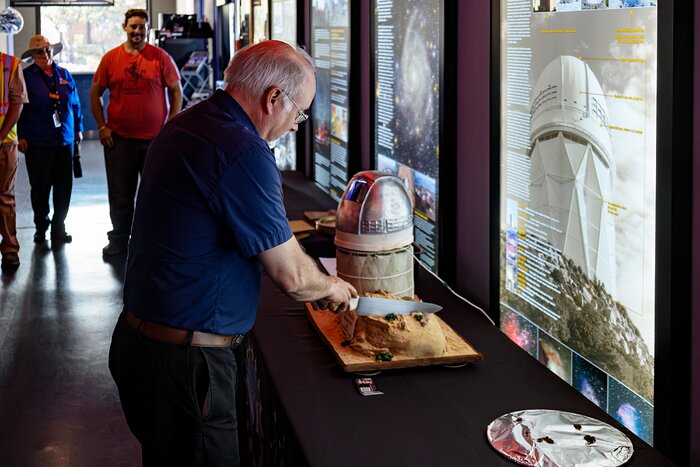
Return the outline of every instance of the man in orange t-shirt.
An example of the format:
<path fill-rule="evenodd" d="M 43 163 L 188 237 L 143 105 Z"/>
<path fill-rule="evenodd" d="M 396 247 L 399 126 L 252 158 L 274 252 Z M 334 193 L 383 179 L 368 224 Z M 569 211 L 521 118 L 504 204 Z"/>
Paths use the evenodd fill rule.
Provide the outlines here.
<path fill-rule="evenodd" d="M 181 107 L 182 97 L 179 72 L 171 56 L 163 50 L 146 43 L 149 28 L 147 11 L 140 9 L 131 9 L 126 12 L 123 28 L 127 35 L 127 41 L 108 52 L 102 59 L 94 76 L 91 92 L 91 109 L 99 129 L 99 137 L 104 149 L 112 230 L 108 233 L 109 243 L 103 250 L 104 257 L 125 253 L 130 235 L 137 184 L 142 170 L 149 145 L 166 121 L 178 113 Z M 106 121 L 101 97 L 108 88 L 109 99 Z"/>

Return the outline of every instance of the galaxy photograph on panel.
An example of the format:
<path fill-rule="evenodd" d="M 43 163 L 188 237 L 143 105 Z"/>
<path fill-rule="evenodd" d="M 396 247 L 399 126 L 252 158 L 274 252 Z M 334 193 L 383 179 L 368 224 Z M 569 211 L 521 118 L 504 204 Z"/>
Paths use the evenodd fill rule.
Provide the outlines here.
<path fill-rule="evenodd" d="M 272 148 L 276 163 L 280 170 L 296 170 L 296 142 L 295 133 L 289 132 L 277 140 L 273 148 Z"/>
<path fill-rule="evenodd" d="M 539 361 L 547 367 L 551 371 L 571 385 L 572 379 L 571 375 L 572 371 L 572 351 L 567 347 L 555 339 L 544 332 L 540 332 L 539 347 Z"/>
<path fill-rule="evenodd" d="M 501 326 L 502 330 L 513 342 L 533 356 L 537 358 L 538 342 L 538 328 L 527 320 L 516 313 L 510 311 L 502 308 L 501 313 Z"/>
<path fill-rule="evenodd" d="M 434 179 L 438 177 L 439 129 L 440 27 L 439 2 L 435 0 L 412 0 L 403 2 L 397 2 L 394 10 L 395 54 L 394 74 L 395 78 L 395 111 L 394 130 L 396 149 L 395 154 L 398 161 Z"/>
<path fill-rule="evenodd" d="M 518 233 L 515 231 L 508 230 L 510 231 L 506 231 L 506 261 L 510 263 L 517 263 L 517 253 Z"/>
<path fill-rule="evenodd" d="M 408 194 L 411 201 L 411 206 L 415 209 L 416 202 L 415 197 L 414 184 L 415 186 L 414 171 L 410 167 L 397 163 L 397 175 L 402 181 L 406 189 Z"/>
<path fill-rule="evenodd" d="M 505 287 L 507 291 L 513 292 L 517 292 L 517 267 L 516 263 L 505 263 Z"/>
<path fill-rule="evenodd" d="M 653 440 L 653 407 L 639 396 L 622 384 L 613 378 L 609 378 L 609 388 L 608 413 L 620 422 L 631 431 L 650 444 Z"/>
<path fill-rule="evenodd" d="M 331 135 L 346 143 L 348 139 L 348 109 L 336 104 L 331 104 Z"/>
<path fill-rule="evenodd" d="M 415 193 L 415 209 L 424 214 L 432 221 L 435 222 L 436 218 L 436 180 L 417 171 L 414 171 L 415 183 L 414 189 Z"/>
<path fill-rule="evenodd" d="M 390 173 L 396 175 L 396 161 L 386 156 L 379 154 L 377 158 L 377 170 L 380 171 Z"/>
<path fill-rule="evenodd" d="M 511 231 L 518 231 L 518 214 L 519 210 L 517 201 L 510 199 L 506 199 L 506 230 Z"/>
<path fill-rule="evenodd" d="M 607 408 L 607 377 L 606 373 L 596 367 L 583 358 L 579 355 L 574 353 L 573 358 L 572 385 L 588 399 L 603 409 Z"/>
<path fill-rule="evenodd" d="M 330 130 L 329 126 L 330 118 L 330 74 L 328 70 L 316 68 L 316 81 L 317 91 L 313 101 L 312 110 L 313 126 L 314 140 L 317 144 L 326 145 L 330 144 Z M 327 154 L 326 149 L 321 153 Z"/>

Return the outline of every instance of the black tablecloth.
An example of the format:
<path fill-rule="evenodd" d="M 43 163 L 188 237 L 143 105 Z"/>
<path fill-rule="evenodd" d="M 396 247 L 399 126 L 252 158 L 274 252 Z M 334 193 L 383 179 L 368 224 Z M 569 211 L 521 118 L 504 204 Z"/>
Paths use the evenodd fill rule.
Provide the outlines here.
<path fill-rule="evenodd" d="M 490 447 L 485 434 L 487 425 L 501 414 L 522 409 L 545 408 L 576 412 L 602 420 L 622 430 L 633 440 L 635 453 L 629 465 L 650 466 L 674 465 L 513 343 L 476 310 L 451 294 L 439 281 L 417 267 L 416 274 L 416 292 L 422 299 L 442 305 L 441 317 L 485 356 L 483 363 L 453 369 L 439 366 L 387 371 L 373 377 L 383 395 L 362 397 L 353 385 L 356 375 L 344 373 L 309 321 L 304 305 L 293 301 L 277 290 L 269 279 L 265 278 L 258 318 L 248 342 L 248 387 L 253 409 L 258 415 L 253 422 L 258 449 L 268 453 L 263 456 L 265 465 L 358 466 L 470 466 L 513 465 Z M 294 173 L 285 173 L 285 197 L 290 218 L 300 218 L 303 211 L 332 208 L 336 205 L 311 183 Z M 260 412 L 265 412 L 277 429 L 261 426 Z M 311 237 L 310 242 L 331 243 L 330 237 Z M 267 394 L 260 399 L 260 390 Z"/>

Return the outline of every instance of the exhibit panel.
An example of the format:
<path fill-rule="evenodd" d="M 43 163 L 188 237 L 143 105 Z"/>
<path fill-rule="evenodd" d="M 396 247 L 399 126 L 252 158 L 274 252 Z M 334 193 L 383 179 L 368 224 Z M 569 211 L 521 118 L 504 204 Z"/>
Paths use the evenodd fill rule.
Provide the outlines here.
<path fill-rule="evenodd" d="M 216 80 L 223 81 L 224 72 L 237 48 L 236 46 L 238 34 L 237 28 L 238 24 L 236 8 L 237 2 L 231 2 L 216 7 L 216 35 L 215 40 L 217 45 L 218 55 L 216 59 L 217 67 L 217 71 Z"/>
<path fill-rule="evenodd" d="M 372 36 L 372 58 L 374 86 L 373 101 L 373 151 L 376 169 L 397 175 L 404 183 L 410 195 L 414 214 L 415 242 L 421 249 L 420 260 L 433 271 L 438 271 L 439 243 L 439 229 L 438 225 L 440 176 L 441 106 L 443 55 L 443 2 L 439 0 L 412 0 L 408 1 L 376 0 L 373 5 Z"/>
<path fill-rule="evenodd" d="M 237 27 L 238 33 L 236 40 L 236 45 L 235 49 L 236 51 L 245 46 L 251 43 L 251 0 L 236 0 L 237 3 L 238 21 Z"/>
<path fill-rule="evenodd" d="M 297 43 L 297 0 L 272 0 L 271 5 L 271 39 L 286 41 L 290 43 Z"/>
<path fill-rule="evenodd" d="M 297 0 L 272 0 L 271 5 L 271 39 L 284 41 L 297 46 Z M 277 165 L 282 170 L 296 170 L 297 148 L 297 142 L 296 133 L 289 132 L 276 141 L 273 151 Z"/>
<path fill-rule="evenodd" d="M 266 40 L 270 38 L 269 27 L 269 0 L 253 0 L 253 43 L 257 43 Z"/>
<path fill-rule="evenodd" d="M 654 377 L 655 365 L 657 157 L 657 92 L 658 14 L 655 1 L 502 0 L 500 4 L 500 275 L 500 325 L 503 332 L 534 357 L 649 444 L 654 442 Z"/>
<path fill-rule="evenodd" d="M 314 179 L 315 183 L 335 200 L 339 200 L 349 179 L 349 133 L 351 114 L 350 94 L 351 52 L 351 13 L 349 0 L 328 1 L 320 0 L 311 0 L 311 52 L 316 68 L 316 94 L 311 110 L 311 123 L 312 127 Z"/>

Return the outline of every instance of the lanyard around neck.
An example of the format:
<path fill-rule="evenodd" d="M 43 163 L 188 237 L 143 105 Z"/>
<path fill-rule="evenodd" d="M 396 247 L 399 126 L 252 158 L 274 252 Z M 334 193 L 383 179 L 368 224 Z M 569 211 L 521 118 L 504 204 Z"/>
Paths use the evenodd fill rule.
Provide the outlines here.
<path fill-rule="evenodd" d="M 40 69 L 41 76 L 49 91 L 49 98 L 51 99 L 53 106 L 53 110 L 57 111 L 60 101 L 60 96 L 58 92 L 58 71 L 56 67 L 52 66 L 52 77 L 47 76 L 44 70 Z"/>

